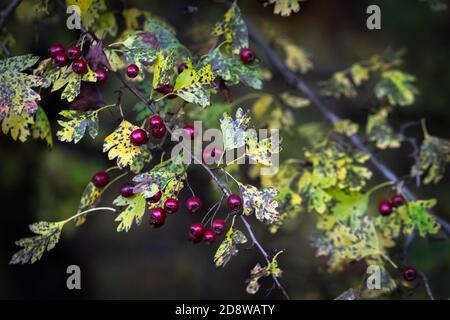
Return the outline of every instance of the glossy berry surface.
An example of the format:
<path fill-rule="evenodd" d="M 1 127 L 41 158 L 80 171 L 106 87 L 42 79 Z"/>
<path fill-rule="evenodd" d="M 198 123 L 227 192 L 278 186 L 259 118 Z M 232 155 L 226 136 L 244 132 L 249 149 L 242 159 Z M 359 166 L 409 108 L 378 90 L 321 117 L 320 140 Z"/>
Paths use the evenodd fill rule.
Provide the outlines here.
<path fill-rule="evenodd" d="M 163 208 L 158 207 L 156 208 L 151 209 L 150 214 L 150 220 L 149 222 L 150 226 L 154 227 L 155 228 L 161 227 L 164 223 L 166 218 L 166 214 Z"/>
<path fill-rule="evenodd" d="M 186 69 L 187 65 L 186 63 L 182 63 L 178 65 L 177 70 L 178 74 L 182 73 L 185 69 Z"/>
<path fill-rule="evenodd" d="M 160 128 L 155 128 L 151 129 L 151 134 L 154 138 L 161 139 L 165 135 L 167 130 L 165 126 Z"/>
<path fill-rule="evenodd" d="M 54 59 L 55 63 L 60 67 L 64 67 L 65 66 L 69 63 L 69 59 L 66 53 L 65 52 L 61 52 L 57 54 L 56 55 Z"/>
<path fill-rule="evenodd" d="M 186 201 L 186 206 L 189 212 L 194 213 L 200 210 L 202 205 L 202 204 L 201 200 L 197 197 L 191 196 L 193 197 L 189 197 Z"/>
<path fill-rule="evenodd" d="M 58 43 L 51 45 L 48 51 L 49 51 L 50 56 L 53 58 L 55 58 L 57 54 L 65 51 L 64 46 L 62 44 Z"/>
<path fill-rule="evenodd" d="M 188 136 L 192 139 L 195 137 L 195 131 L 194 126 L 193 126 L 189 124 L 185 125 L 183 129 L 184 131 L 187 135 Z"/>
<path fill-rule="evenodd" d="M 122 185 L 120 192 L 121 196 L 126 198 L 130 197 L 134 195 L 133 188 L 134 190 L 134 185 L 130 183 L 129 183 Z"/>
<path fill-rule="evenodd" d="M 132 144 L 138 146 L 142 145 L 148 142 L 148 136 L 145 130 L 139 128 L 134 130 L 133 130 L 130 135 L 130 139 Z"/>
<path fill-rule="evenodd" d="M 163 118 L 158 115 L 152 115 L 148 120 L 148 125 L 150 129 L 156 128 L 160 128 L 164 126 L 165 126 Z"/>
<path fill-rule="evenodd" d="M 210 148 L 212 147 L 209 147 L 204 149 L 202 154 L 203 162 L 209 165 L 216 163 L 220 160 L 223 154 L 223 149 L 216 147 Z"/>
<path fill-rule="evenodd" d="M 177 212 L 179 209 L 179 203 L 177 199 L 173 198 L 168 198 L 164 203 L 164 209 L 168 214 L 172 214 Z"/>
<path fill-rule="evenodd" d="M 407 266 L 403 268 L 403 278 L 407 281 L 414 281 L 417 277 L 417 271 L 414 267 L 408 266 Z"/>
<path fill-rule="evenodd" d="M 110 181 L 110 177 L 109 177 L 108 173 L 103 171 L 104 172 L 98 172 L 92 177 L 92 181 L 93 183 L 97 188 L 101 188 L 106 186 Z"/>
<path fill-rule="evenodd" d="M 79 59 L 81 56 L 81 49 L 78 47 L 71 47 L 67 49 L 67 54 L 70 59 L 73 60 Z"/>
<path fill-rule="evenodd" d="M 229 210 L 233 211 L 237 211 L 241 209 L 242 207 L 242 199 L 239 195 L 235 194 L 231 194 L 227 199 L 227 203 Z"/>
<path fill-rule="evenodd" d="M 189 232 L 189 239 L 195 241 L 195 240 L 199 241 L 202 240 L 203 236 L 205 232 L 205 226 L 201 223 L 194 223 L 190 225 Z"/>
<path fill-rule="evenodd" d="M 159 86 L 154 90 L 157 92 L 165 95 L 171 93 L 173 90 L 173 86 L 169 84 L 164 84 Z"/>
<path fill-rule="evenodd" d="M 393 208 L 391 202 L 386 200 L 381 200 L 378 206 L 378 209 L 379 213 L 383 216 L 388 216 L 393 212 Z"/>
<path fill-rule="evenodd" d="M 396 207 L 399 207 L 405 204 L 405 199 L 401 194 L 397 194 L 393 196 L 391 200 L 392 205 Z"/>
<path fill-rule="evenodd" d="M 97 80 L 97 82 L 102 83 L 106 82 L 109 76 L 109 72 L 107 70 L 103 69 L 97 69 L 95 72 Z"/>
<path fill-rule="evenodd" d="M 212 244 L 215 240 L 216 237 L 214 231 L 210 230 L 206 230 L 204 233 L 203 237 L 203 241 L 208 244 Z"/>
<path fill-rule="evenodd" d="M 139 67 L 135 64 L 131 64 L 127 66 L 126 73 L 129 78 L 134 78 L 138 76 L 139 72 Z"/>
<path fill-rule="evenodd" d="M 150 203 L 155 203 L 159 202 L 162 196 L 162 192 L 160 191 L 158 191 L 158 192 L 154 194 L 154 195 L 147 199 Z"/>
<path fill-rule="evenodd" d="M 214 219 L 212 222 L 212 229 L 216 235 L 219 235 L 223 233 L 225 229 L 226 225 L 225 221 L 222 219 Z"/>
<path fill-rule="evenodd" d="M 256 58 L 256 56 L 252 49 L 248 48 L 243 48 L 240 52 L 239 57 L 240 55 L 240 60 L 245 64 L 249 64 L 253 62 Z"/>
<path fill-rule="evenodd" d="M 87 64 L 85 60 L 80 58 L 80 59 L 75 60 L 72 64 L 72 68 L 75 73 L 80 74 L 85 74 L 88 72 L 88 68 Z"/>

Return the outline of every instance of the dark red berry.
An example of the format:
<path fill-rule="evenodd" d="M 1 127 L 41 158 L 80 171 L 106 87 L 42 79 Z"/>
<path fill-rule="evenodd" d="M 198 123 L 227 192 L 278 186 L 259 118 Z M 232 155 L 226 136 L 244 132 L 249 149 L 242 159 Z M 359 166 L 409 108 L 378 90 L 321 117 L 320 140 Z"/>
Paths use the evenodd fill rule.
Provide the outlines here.
<path fill-rule="evenodd" d="M 163 118 L 158 115 L 152 115 L 148 120 L 148 125 L 150 129 L 156 128 L 160 128 L 164 126 L 165 126 Z"/>
<path fill-rule="evenodd" d="M 253 62 L 255 60 L 256 56 L 251 48 L 242 48 L 240 52 L 240 60 L 245 64 L 249 64 Z"/>
<path fill-rule="evenodd" d="M 126 73 L 129 78 L 134 78 L 138 76 L 139 72 L 139 67 L 135 64 L 129 64 L 127 68 Z"/>
<path fill-rule="evenodd" d="M 382 200 L 381 202 L 380 200 L 378 207 L 379 213 L 383 216 L 388 216 L 393 212 L 393 208 L 391 202 L 387 200 Z"/>
<path fill-rule="evenodd" d="M 203 151 L 202 157 L 204 162 L 209 165 L 216 163 L 220 160 L 223 154 L 223 149 L 222 149 L 218 147 L 215 147 L 211 148 L 205 148 Z"/>
<path fill-rule="evenodd" d="M 94 185 L 98 188 L 102 188 L 106 186 L 109 183 L 110 179 L 110 178 L 107 172 L 101 171 L 103 172 L 98 172 L 92 177 L 92 181 Z"/>
<path fill-rule="evenodd" d="M 162 192 L 160 191 L 158 191 L 158 192 L 154 194 L 154 195 L 147 199 L 150 203 L 155 203 L 159 202 L 162 196 Z"/>
<path fill-rule="evenodd" d="M 182 73 L 185 69 L 186 69 L 187 65 L 186 63 L 182 63 L 178 65 L 177 70 L 178 74 Z"/>
<path fill-rule="evenodd" d="M 213 230 L 215 234 L 219 235 L 223 233 L 225 229 L 226 225 L 224 220 L 222 219 L 216 219 L 212 221 L 212 230 Z"/>
<path fill-rule="evenodd" d="M 407 267 L 403 267 L 403 278 L 407 281 L 414 281 L 417 277 L 417 271 L 414 267 L 410 266 L 405 266 Z"/>
<path fill-rule="evenodd" d="M 102 83 L 106 82 L 109 76 L 109 74 L 107 70 L 103 69 L 98 69 L 94 72 L 96 73 L 97 82 Z"/>
<path fill-rule="evenodd" d="M 132 144 L 138 146 L 142 145 L 148 142 L 148 136 L 145 130 L 139 128 L 134 130 L 133 130 L 131 134 L 130 135 L 130 139 Z"/>
<path fill-rule="evenodd" d="M 179 203 L 177 199 L 173 198 L 168 198 L 164 203 L 164 209 L 168 214 L 172 214 L 177 212 L 179 209 Z"/>
<path fill-rule="evenodd" d="M 50 56 L 53 58 L 55 58 L 57 54 L 65 51 L 64 46 L 62 44 L 58 43 L 51 45 L 48 51 L 49 51 Z"/>
<path fill-rule="evenodd" d="M 402 206 L 405 202 L 405 199 L 401 194 L 397 194 L 392 197 L 391 202 L 394 207 L 398 207 Z"/>
<path fill-rule="evenodd" d="M 61 52 L 57 53 L 54 59 L 55 63 L 60 67 L 64 67 L 65 66 L 69 63 L 69 59 L 65 52 Z"/>
<path fill-rule="evenodd" d="M 208 244 L 212 244 L 215 240 L 215 233 L 211 230 L 206 230 L 204 233 L 203 237 L 203 241 Z"/>
<path fill-rule="evenodd" d="M 134 195 L 133 188 L 134 190 L 134 185 L 129 183 L 122 185 L 120 192 L 121 194 L 121 196 L 126 198 L 130 197 Z"/>
<path fill-rule="evenodd" d="M 194 213 L 200 210 L 202 205 L 202 203 L 200 199 L 198 197 L 192 196 L 193 197 L 189 197 L 186 201 L 186 206 L 188 210 L 192 213 Z"/>
<path fill-rule="evenodd" d="M 242 207 L 242 199 L 239 195 L 235 194 L 231 194 L 228 198 L 227 201 L 228 207 L 230 210 L 231 211 L 239 211 Z"/>
<path fill-rule="evenodd" d="M 68 47 L 67 53 L 68 57 L 72 60 L 75 60 L 80 58 L 81 56 L 81 49 L 78 47 L 70 47 L 69 49 Z"/>
<path fill-rule="evenodd" d="M 156 93 L 157 92 L 165 95 L 171 93 L 173 90 L 173 86 L 169 84 L 164 84 L 155 88 Z"/>
<path fill-rule="evenodd" d="M 205 228 L 203 224 L 201 223 L 192 223 L 189 230 L 189 238 L 190 240 L 194 240 L 201 241 L 205 232 Z"/>
<path fill-rule="evenodd" d="M 193 126 L 189 124 L 185 125 L 183 129 L 186 134 L 192 139 L 195 137 L 195 131 L 194 126 Z"/>
<path fill-rule="evenodd" d="M 150 220 L 149 222 L 151 227 L 156 228 L 160 227 L 164 224 L 166 216 L 164 209 L 163 209 L 159 207 L 151 209 L 150 214 Z"/>
<path fill-rule="evenodd" d="M 79 58 L 72 63 L 72 68 L 75 73 L 80 74 L 86 74 L 88 71 L 88 66 L 85 60 L 81 58 Z"/>
<path fill-rule="evenodd" d="M 161 139 L 165 135 L 167 130 L 165 126 L 160 128 L 155 128 L 151 129 L 151 134 L 154 138 Z"/>

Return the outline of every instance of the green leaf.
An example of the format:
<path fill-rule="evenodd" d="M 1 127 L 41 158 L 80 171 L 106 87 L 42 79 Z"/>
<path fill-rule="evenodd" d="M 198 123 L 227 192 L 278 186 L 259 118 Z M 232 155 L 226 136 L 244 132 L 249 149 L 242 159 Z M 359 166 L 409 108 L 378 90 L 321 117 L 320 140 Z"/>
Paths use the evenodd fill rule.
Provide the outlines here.
<path fill-rule="evenodd" d="M 233 225 L 228 231 L 223 241 L 218 248 L 214 256 L 214 260 L 217 268 L 221 266 L 224 267 L 229 261 L 232 257 L 237 255 L 239 251 L 237 245 L 246 243 L 247 239 L 245 235 L 239 230 L 233 228 Z"/>
<path fill-rule="evenodd" d="M 334 131 L 340 134 L 347 135 L 345 136 L 350 136 L 355 135 L 358 131 L 359 127 L 357 123 L 355 123 L 348 119 L 342 119 L 334 123 Z"/>
<path fill-rule="evenodd" d="M 37 101 L 40 101 L 40 95 L 31 88 L 44 87 L 48 85 L 48 81 L 46 79 L 39 76 L 30 75 L 23 73 L 23 71 L 33 66 L 40 58 L 30 55 L 22 55 L 0 60 L 0 81 L 1 85 L 0 98 L 0 119 L 5 118 L 8 114 L 13 113 L 17 115 L 22 115 L 23 113 L 34 114 L 38 108 Z"/>
<path fill-rule="evenodd" d="M 423 142 L 420 148 L 419 160 L 419 164 L 414 165 L 412 169 L 411 176 L 416 176 L 417 173 L 421 175 L 426 175 L 424 181 L 425 184 L 433 183 L 437 183 L 444 177 L 446 165 L 450 162 L 450 141 L 426 134 Z"/>
<path fill-rule="evenodd" d="M 50 123 L 44 110 L 40 107 L 39 107 L 35 115 L 35 119 L 33 124 L 32 125 L 31 130 L 32 128 L 32 135 L 34 139 L 42 139 L 46 141 L 48 146 L 51 147 L 53 146 L 53 141 Z"/>
<path fill-rule="evenodd" d="M 42 221 L 30 225 L 29 227 L 32 232 L 36 234 L 36 236 L 21 239 L 15 242 L 17 246 L 23 247 L 24 248 L 14 254 L 9 263 L 12 264 L 24 264 L 29 262 L 33 263 L 40 260 L 46 250 L 49 251 L 57 244 L 60 238 L 61 232 L 65 222 L 46 222 Z"/>
<path fill-rule="evenodd" d="M 115 221 L 120 222 L 117 228 L 117 232 L 120 232 L 124 230 L 128 232 L 132 225 L 135 220 L 137 225 L 141 225 L 142 218 L 145 212 L 146 203 L 146 199 L 143 193 L 138 193 L 131 197 L 127 198 L 120 196 L 114 200 L 113 204 L 121 207 L 126 206 L 126 208 L 116 217 Z"/>
<path fill-rule="evenodd" d="M 244 147 L 246 143 L 246 131 L 250 123 L 251 119 L 249 115 L 249 111 L 244 112 L 242 108 L 238 108 L 234 120 L 226 111 L 223 115 L 220 121 L 220 125 L 223 137 L 223 142 L 224 150 L 232 150 L 232 149 Z"/>
<path fill-rule="evenodd" d="M 420 92 L 418 90 L 411 82 L 415 81 L 415 77 L 411 75 L 401 71 L 397 70 L 389 70 L 385 71 L 381 74 L 381 80 L 377 84 L 374 89 L 375 95 L 380 99 L 386 97 L 391 105 L 405 106 L 413 104 L 415 100 L 415 96 Z"/>
<path fill-rule="evenodd" d="M 333 74 L 332 78 L 326 81 L 319 82 L 321 89 L 321 94 L 328 96 L 332 96 L 336 98 L 340 98 L 342 96 L 349 98 L 354 98 L 357 96 L 357 92 L 355 86 L 345 72 L 337 72 Z"/>
<path fill-rule="evenodd" d="M 280 152 L 279 142 L 275 138 L 279 136 L 272 136 L 269 138 L 258 140 L 256 130 L 248 130 L 245 137 L 246 139 L 246 146 L 245 153 L 248 157 L 251 163 L 256 164 L 256 163 L 268 166 L 272 166 L 272 155 Z"/>
<path fill-rule="evenodd" d="M 64 86 L 64 89 L 61 95 L 61 99 L 65 99 L 69 102 L 71 102 L 80 94 L 81 84 L 82 81 L 91 82 L 96 82 L 97 80 L 95 72 L 88 66 L 88 72 L 82 75 L 76 73 L 72 70 L 71 66 L 66 66 L 61 68 L 55 68 L 49 71 L 46 76 L 49 81 L 53 82 L 52 91 L 53 92 L 63 88 Z"/>
<path fill-rule="evenodd" d="M 230 8 L 225 14 L 223 20 L 217 23 L 216 24 L 213 31 L 213 35 L 218 36 L 222 36 L 226 42 L 226 48 L 229 53 L 239 54 L 242 48 L 249 48 L 248 34 L 247 27 L 244 20 L 242 18 L 240 10 L 237 5 L 237 1 L 234 1 Z"/>
<path fill-rule="evenodd" d="M 114 38 L 117 34 L 118 28 L 116 19 L 113 13 L 111 12 L 106 12 L 101 15 L 95 22 L 95 23 L 92 28 L 93 32 L 95 33 L 96 37 L 100 39 L 104 39 L 106 36 L 108 34 Z"/>
<path fill-rule="evenodd" d="M 154 70 L 153 81 L 152 85 L 154 89 L 162 85 L 166 85 L 171 83 L 171 79 L 174 73 L 174 55 L 173 51 L 169 52 L 165 57 L 162 51 L 158 51 L 154 65 Z"/>
<path fill-rule="evenodd" d="M 268 0 L 269 4 L 274 4 L 274 14 L 280 15 L 285 17 L 297 12 L 300 10 L 300 2 L 305 0 Z"/>
<path fill-rule="evenodd" d="M 92 208 L 96 207 L 99 201 L 100 201 L 101 193 L 101 189 L 98 188 L 91 182 L 90 181 L 83 192 L 78 208 L 77 214 Z M 86 215 L 88 214 L 84 214 L 79 216 L 75 219 L 76 226 L 78 226 L 82 224 L 86 221 Z"/>
<path fill-rule="evenodd" d="M 62 117 L 66 118 L 66 120 L 58 120 L 58 124 L 62 127 L 57 133 L 57 136 L 60 141 L 77 143 L 82 139 L 85 134 L 87 130 L 92 139 L 96 137 L 98 133 L 98 111 L 86 111 L 86 112 L 75 110 L 64 110 L 59 113 Z"/>
<path fill-rule="evenodd" d="M 369 116 L 367 122 L 366 131 L 369 141 L 373 141 L 379 149 L 394 148 L 399 148 L 403 139 L 402 135 L 395 133 L 393 129 L 389 124 L 387 120 L 388 114 L 388 109 L 382 109 L 375 114 Z"/>
<path fill-rule="evenodd" d="M 276 222 L 279 218 L 279 214 L 278 209 L 279 204 L 277 200 L 274 199 L 278 196 L 278 191 L 272 188 L 265 188 L 260 190 L 252 185 L 248 185 L 240 184 L 240 190 L 243 200 L 243 214 L 248 215 L 254 213 L 257 219 L 262 222 L 266 221 L 270 223 Z"/>
<path fill-rule="evenodd" d="M 122 43 L 126 48 L 124 55 L 128 64 L 133 63 L 138 65 L 141 70 L 144 66 L 148 66 L 155 61 L 157 52 L 159 48 L 159 44 L 155 34 L 151 32 L 137 31 L 128 36 L 126 40 Z"/>
<path fill-rule="evenodd" d="M 175 29 L 173 28 L 163 21 L 154 17 L 153 17 L 146 20 L 143 27 L 145 31 L 149 32 L 154 34 L 157 40 L 158 46 L 159 49 L 167 52 L 170 51 L 174 51 L 178 54 L 186 56 L 190 56 L 189 50 L 184 47 L 178 40 L 175 33 Z"/>

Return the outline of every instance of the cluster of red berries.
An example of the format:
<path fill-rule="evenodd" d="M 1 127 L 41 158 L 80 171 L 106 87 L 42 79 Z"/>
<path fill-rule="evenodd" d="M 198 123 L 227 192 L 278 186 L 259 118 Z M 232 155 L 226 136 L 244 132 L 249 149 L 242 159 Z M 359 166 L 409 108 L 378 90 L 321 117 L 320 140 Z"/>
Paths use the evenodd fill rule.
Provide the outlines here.
<path fill-rule="evenodd" d="M 50 46 L 49 53 L 54 62 L 60 67 L 66 66 L 70 63 L 72 63 L 72 69 L 75 73 L 80 74 L 86 74 L 88 71 L 88 65 L 86 61 L 81 57 L 82 53 L 80 47 L 71 47 L 67 49 L 67 52 L 62 44 L 57 43 Z M 95 72 L 98 82 L 101 83 L 105 82 L 108 78 L 109 75 L 107 70 L 102 68 L 98 68 Z"/>
<path fill-rule="evenodd" d="M 388 216 L 393 212 L 395 208 L 402 206 L 405 202 L 405 198 L 401 195 L 400 194 L 396 194 L 389 200 L 381 200 L 378 205 L 378 210 L 381 216 Z"/>

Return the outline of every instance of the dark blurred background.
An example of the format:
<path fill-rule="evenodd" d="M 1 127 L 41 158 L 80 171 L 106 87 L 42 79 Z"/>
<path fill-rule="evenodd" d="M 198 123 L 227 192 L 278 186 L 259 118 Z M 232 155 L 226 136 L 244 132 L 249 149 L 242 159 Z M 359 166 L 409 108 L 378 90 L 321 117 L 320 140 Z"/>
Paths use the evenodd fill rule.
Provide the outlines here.
<path fill-rule="evenodd" d="M 92 215 L 82 227 L 66 226 L 59 244 L 34 265 L 8 266 L 8 260 L 17 249 L 13 241 L 30 234 L 26 225 L 38 220 L 58 221 L 75 214 L 81 193 L 94 172 L 113 165 L 101 151 L 102 138 L 117 124 L 106 115 L 96 140 L 86 138 L 76 145 L 57 142 L 50 151 L 42 141 L 15 142 L 5 135 L 0 138 L 0 187 L 1 203 L 0 244 L 0 298 L 115 298 L 146 299 L 182 298 L 199 299 L 264 298 L 266 289 L 271 287 L 270 280 L 264 280 L 262 290 L 254 297 L 245 293 L 245 281 L 255 263 L 262 260 L 257 250 L 242 250 L 223 270 L 214 267 L 213 256 L 217 246 L 193 245 L 186 240 L 186 231 L 193 218 L 185 212 L 180 212 L 160 230 L 150 230 L 145 222 L 139 227 L 134 227 L 128 232 L 117 233 L 113 215 L 108 213 Z M 416 84 L 421 93 L 413 106 L 396 111 L 392 122 L 398 127 L 401 123 L 426 117 L 432 134 L 449 139 L 450 120 L 450 46 L 448 34 L 450 27 L 449 11 L 433 12 L 426 3 L 414 0 L 378 1 L 347 0 L 343 1 L 308 0 L 302 3 L 300 12 L 287 18 L 273 15 L 271 6 L 265 8 L 257 1 L 239 1 L 243 15 L 263 32 L 288 36 L 311 54 L 315 69 L 305 77 L 310 84 L 327 79 L 333 72 L 348 67 L 351 63 L 367 58 L 388 48 L 406 49 L 404 70 L 417 76 Z M 251 221 L 262 244 L 270 250 L 285 249 L 286 253 L 278 258 L 285 275 L 282 280 L 291 296 L 296 299 L 332 299 L 349 287 L 358 285 L 364 272 L 360 265 L 350 266 L 345 272 L 328 274 L 324 262 L 314 257 L 314 251 L 309 244 L 313 223 L 313 214 L 303 214 L 286 229 L 273 236 L 252 217 Z M 226 12 L 222 2 L 165 0 L 161 1 L 126 1 L 128 6 L 142 8 L 164 18 L 176 28 L 180 39 L 189 43 L 191 27 L 207 30 Z M 56 7 L 59 14 L 36 24 L 23 17 L 29 8 L 22 4 L 17 10 L 22 14 L 9 17 L 6 26 L 18 41 L 11 54 L 33 53 L 45 58 L 48 46 L 54 42 L 71 43 L 77 39 L 78 33 L 64 28 L 64 14 Z M 427 274 L 436 297 L 446 299 L 450 298 L 450 242 L 418 239 L 411 245 L 408 261 Z M 439 185 L 422 187 L 419 192 L 421 198 L 436 197 L 439 202 L 434 212 L 450 221 L 450 182 L 448 174 Z M 400 176 L 408 173 L 411 163 L 407 156 L 408 146 L 400 150 L 382 152 L 381 156 Z M 190 181 L 196 192 L 211 206 L 217 196 L 203 172 L 195 169 Z M 355 101 L 331 101 L 341 116 L 364 121 L 368 108 Z M 382 31 L 366 30 L 366 7 L 371 4 L 379 4 L 382 11 Z M 57 113 L 66 106 L 57 95 L 43 94 L 43 105 L 55 129 Z M 66 267 L 72 264 L 80 265 L 82 272 L 82 290 L 66 290 Z M 321 119 L 313 108 L 296 110 L 295 114 L 298 124 Z M 281 157 L 301 156 L 302 144 L 287 140 Z M 274 92 L 286 89 L 274 74 L 274 82 L 266 84 L 265 91 Z M 120 85 L 111 78 L 106 89 L 107 104 L 114 100 L 113 91 Z M 198 6 L 198 13 L 186 16 L 182 11 L 186 4 Z M 119 13 L 123 6 L 122 1 L 109 1 L 108 6 Z M 109 206 L 118 188 L 105 195 L 102 203 Z M 123 105 L 130 110 L 136 101 L 130 96 L 125 96 Z M 424 289 L 418 288 L 412 298 L 425 298 Z M 235 97 L 246 92 L 233 89 Z M 280 298 L 279 292 L 273 291 L 270 297 Z M 263 54 L 256 48 L 263 62 L 267 63 Z"/>

